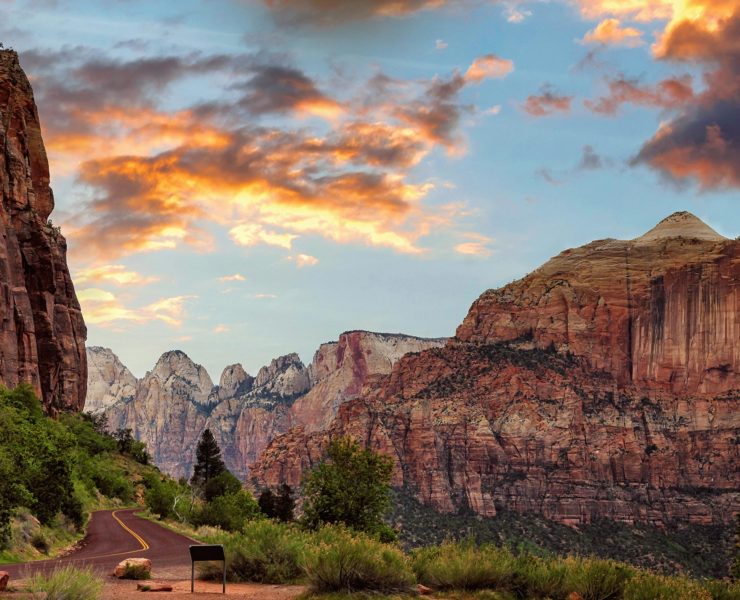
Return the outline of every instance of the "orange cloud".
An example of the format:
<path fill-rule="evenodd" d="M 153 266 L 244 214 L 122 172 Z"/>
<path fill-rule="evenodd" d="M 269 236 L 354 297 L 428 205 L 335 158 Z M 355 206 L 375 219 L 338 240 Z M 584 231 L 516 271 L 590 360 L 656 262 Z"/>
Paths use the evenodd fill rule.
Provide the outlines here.
<path fill-rule="evenodd" d="M 570 112 L 571 107 L 572 97 L 560 94 L 548 85 L 545 85 L 541 90 L 540 94 L 528 96 L 526 100 L 522 105 L 522 109 L 530 115 L 536 117 L 541 117 L 550 116 L 559 112 L 565 113 Z"/>
<path fill-rule="evenodd" d="M 238 273 L 235 274 L 219 277 L 218 280 L 223 283 L 230 282 L 241 282 L 246 281 L 246 277 Z"/>
<path fill-rule="evenodd" d="M 294 256 L 290 256 L 286 257 L 286 260 L 295 262 L 295 263 L 298 268 L 302 268 L 308 266 L 314 266 L 319 263 L 319 259 L 313 256 L 305 254 L 298 254 Z"/>
<path fill-rule="evenodd" d="M 491 255 L 493 251 L 488 247 L 492 240 L 491 238 L 477 233 L 470 232 L 463 235 L 471 241 L 463 242 L 455 246 L 455 251 L 461 254 L 472 256 L 487 257 Z"/>
<path fill-rule="evenodd" d="M 157 320 L 161 321 L 173 327 L 180 327 L 185 313 L 184 303 L 193 296 L 180 296 L 161 299 L 153 303 L 138 309 L 126 307 L 113 293 L 97 288 L 87 288 L 79 291 L 77 295 L 87 323 L 104 326 L 122 322 L 129 322 L 141 324 Z"/>
<path fill-rule="evenodd" d="M 643 44 L 642 37 L 642 31 L 632 27 L 622 27 L 619 19 L 613 18 L 609 18 L 601 21 L 596 27 L 585 34 L 582 41 L 585 43 L 595 43 L 609 45 L 623 45 L 633 47 Z"/>
<path fill-rule="evenodd" d="M 479 83 L 485 79 L 494 78 L 501 78 L 511 73 L 514 69 L 514 62 L 508 59 L 503 59 L 491 54 L 476 58 L 467 70 L 464 76 L 466 81 L 474 83 Z"/>
<path fill-rule="evenodd" d="M 144 285 L 158 281 L 157 277 L 146 277 L 134 271 L 129 270 L 123 265 L 116 265 L 109 264 L 100 266 L 86 268 L 77 272 L 74 278 L 77 285 L 92 283 L 112 283 L 118 285 Z"/>
<path fill-rule="evenodd" d="M 669 78 L 653 86 L 640 86 L 638 81 L 631 81 L 622 77 L 608 81 L 609 94 L 594 101 L 588 100 L 584 101 L 584 105 L 594 112 L 613 116 L 623 104 L 629 103 L 642 106 L 655 106 L 669 109 L 681 107 L 692 101 L 694 97 L 691 76 L 686 76 Z"/>

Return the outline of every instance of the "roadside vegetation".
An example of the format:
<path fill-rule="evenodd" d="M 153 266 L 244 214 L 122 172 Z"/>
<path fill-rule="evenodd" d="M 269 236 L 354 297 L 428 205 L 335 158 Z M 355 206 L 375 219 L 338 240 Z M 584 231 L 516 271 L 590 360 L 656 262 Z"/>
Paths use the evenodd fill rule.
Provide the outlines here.
<path fill-rule="evenodd" d="M 46 417 L 33 389 L 27 385 L 20 385 L 12 390 L 0 388 L 0 510 L 0 562 L 11 562 L 49 556 L 79 540 L 90 512 L 96 509 L 134 504 L 138 481 L 146 474 L 157 470 L 148 465 L 149 459 L 143 444 L 133 439 L 130 431 L 113 436 L 105 433 L 105 424 L 87 414 L 63 414 L 57 419 Z"/>

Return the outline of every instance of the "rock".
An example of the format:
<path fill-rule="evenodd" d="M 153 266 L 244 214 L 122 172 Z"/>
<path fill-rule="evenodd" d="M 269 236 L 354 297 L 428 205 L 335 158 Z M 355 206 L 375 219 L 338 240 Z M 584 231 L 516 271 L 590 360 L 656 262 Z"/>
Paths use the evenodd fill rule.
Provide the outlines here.
<path fill-rule="evenodd" d="M 85 347 L 86 329 L 66 262 L 66 240 L 49 219 L 54 206 L 47 158 L 41 135 L 40 122 L 30 84 L 20 66 L 17 54 L 11 50 L 0 50 L 0 148 L 0 214 L 0 382 L 9 388 L 24 382 L 32 384 L 50 415 L 62 410 L 81 410 L 85 401 L 87 379 Z"/>
<path fill-rule="evenodd" d="M 120 562 L 115 568 L 113 575 L 118 578 L 123 578 L 127 568 L 136 568 L 150 575 L 152 566 L 151 562 L 148 558 L 132 557 L 131 558 L 127 558 Z"/>
<path fill-rule="evenodd" d="M 129 403 L 135 396 L 136 392 L 137 380 L 129 370 L 110 349 L 96 346 L 90 346 L 86 349 L 88 369 L 88 388 L 84 411 L 92 413 L 99 413 L 117 402 Z"/>
<path fill-rule="evenodd" d="M 433 591 L 432 589 L 422 584 L 417 584 L 417 591 L 419 595 L 430 595 L 434 592 Z"/>
<path fill-rule="evenodd" d="M 150 592 L 169 592 L 173 591 L 173 586 L 169 584 L 152 582 L 146 583 L 137 583 L 137 591 Z"/>
<path fill-rule="evenodd" d="M 740 241 L 723 239 L 691 215 L 677 214 L 636 241 L 601 240 L 563 253 L 519 281 L 480 296 L 447 346 L 404 355 L 386 376 L 368 380 L 362 393 L 340 405 L 330 425 L 312 430 L 300 425 L 273 439 L 249 472 L 256 487 L 275 487 L 283 482 L 297 486 L 304 472 L 323 459 L 327 442 L 333 437 L 348 435 L 394 458 L 393 485 L 406 490 L 421 502 L 443 512 L 473 511 L 484 516 L 496 516 L 498 508 L 537 513 L 572 526 L 602 518 L 654 524 L 726 524 L 740 509 L 737 476 L 740 417 L 737 336 L 740 300 Z"/>
<path fill-rule="evenodd" d="M 0 571 L 0 592 L 2 592 L 6 590 L 10 579 L 10 575 L 8 572 L 4 571 Z"/>
<path fill-rule="evenodd" d="M 328 425 L 341 403 L 357 396 L 369 377 L 389 372 L 393 364 L 405 353 L 443 345 L 445 340 L 428 340 L 406 336 L 354 331 L 342 334 L 337 342 L 322 344 L 307 368 L 294 353 L 274 359 L 252 378 L 239 363 L 225 367 L 217 387 L 213 385 L 206 371 L 181 352 L 170 352 L 163 355 L 153 370 L 132 385 L 129 372 L 112 352 L 97 348 L 89 348 L 89 391 L 86 406 L 100 407 L 107 418 L 109 429 L 130 428 L 136 438 L 146 443 L 156 465 L 175 477 L 190 477 L 196 446 L 204 428 L 210 427 L 222 451 L 227 467 L 243 480 L 248 476 L 248 465 L 255 461 L 273 438 L 285 432 L 293 425 L 305 423 L 310 430 Z"/>
<path fill-rule="evenodd" d="M 567 596 L 567 600 L 584 600 L 583 596 L 577 592 L 572 592 Z"/>

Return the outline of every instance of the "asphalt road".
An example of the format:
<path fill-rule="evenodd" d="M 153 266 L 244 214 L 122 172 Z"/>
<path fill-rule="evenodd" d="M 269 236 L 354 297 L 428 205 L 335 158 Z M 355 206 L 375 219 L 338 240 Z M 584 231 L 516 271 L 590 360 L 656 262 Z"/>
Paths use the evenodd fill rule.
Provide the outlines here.
<path fill-rule="evenodd" d="M 38 571 L 47 572 L 58 566 L 73 564 L 77 566 L 91 566 L 98 572 L 110 574 L 119 562 L 128 557 L 146 557 L 152 561 L 152 570 L 155 577 L 162 573 L 176 571 L 189 576 L 190 567 L 189 546 L 196 543 L 188 538 L 173 532 L 157 524 L 134 515 L 138 508 L 112 511 L 108 510 L 94 512 L 88 525 L 88 533 L 77 549 L 62 557 L 54 559 L 4 565 L 0 565 L 0 570 L 9 572 L 12 579 L 20 579 Z"/>

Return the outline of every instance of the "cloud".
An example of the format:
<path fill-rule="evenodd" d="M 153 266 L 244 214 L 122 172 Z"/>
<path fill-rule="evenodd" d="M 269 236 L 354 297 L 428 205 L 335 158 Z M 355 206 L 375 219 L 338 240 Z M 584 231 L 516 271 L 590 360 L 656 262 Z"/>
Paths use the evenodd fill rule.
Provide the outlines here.
<path fill-rule="evenodd" d="M 291 111 L 329 118 L 337 118 L 345 110 L 338 102 L 328 97 L 317 88 L 315 82 L 298 69 L 279 65 L 263 65 L 254 66 L 253 72 L 247 81 L 236 87 L 245 93 L 239 100 L 238 105 L 253 114 L 284 113 Z"/>
<path fill-rule="evenodd" d="M 422 10 L 438 9 L 453 3 L 448 0 L 263 0 L 264 4 L 269 8 L 279 23 L 294 25 L 308 25 L 330 26 L 355 21 L 394 17 L 403 17 Z"/>
<path fill-rule="evenodd" d="M 219 324 L 214 327 L 213 332 L 214 333 L 218 334 L 222 333 L 226 333 L 230 331 L 229 327 L 223 324 Z"/>
<path fill-rule="evenodd" d="M 576 169 L 581 171 L 586 170 L 598 170 L 604 167 L 605 161 L 596 153 L 591 145 L 584 145 L 582 149 L 582 155 L 579 163 Z"/>
<path fill-rule="evenodd" d="M 479 83 L 485 79 L 494 78 L 502 78 L 511 73 L 514 69 L 514 62 L 508 59 L 503 59 L 492 54 L 489 54 L 475 59 L 467 70 L 464 77 L 466 82 Z"/>
<path fill-rule="evenodd" d="M 538 117 L 550 116 L 559 112 L 564 113 L 570 112 L 573 97 L 560 94 L 551 86 L 547 84 L 540 89 L 540 94 L 528 96 L 526 100 L 522 105 L 522 109 L 531 116 Z"/>
<path fill-rule="evenodd" d="M 287 249 L 291 249 L 292 241 L 299 236 L 288 233 L 281 233 L 264 229 L 259 225 L 244 223 L 232 228 L 229 232 L 231 238 L 237 245 L 249 247 L 262 243 L 267 245 L 271 245 Z"/>
<path fill-rule="evenodd" d="M 594 43 L 609 45 L 622 45 L 630 47 L 635 47 L 643 44 L 642 36 L 643 32 L 633 27 L 622 27 L 619 19 L 613 18 L 603 19 L 594 29 L 587 32 L 583 37 L 582 42 L 587 44 Z"/>
<path fill-rule="evenodd" d="M 470 232 L 462 235 L 470 241 L 468 241 L 457 244 L 454 248 L 456 252 L 464 255 L 484 257 L 488 257 L 493 253 L 489 246 L 489 245 L 493 240 L 489 237 L 481 234 Z"/>
<path fill-rule="evenodd" d="M 678 94 L 653 89 L 647 96 L 640 96 L 643 103 L 662 107 L 672 114 L 643 146 L 630 163 L 634 166 L 647 165 L 659 171 L 667 178 L 676 182 L 695 181 L 705 190 L 740 186 L 740 128 L 737 117 L 740 112 L 740 8 L 735 0 L 629 0 L 622 2 L 607 0 L 579 0 L 582 13 L 587 19 L 608 16 L 645 22 L 664 19 L 666 23 L 652 48 L 653 55 L 660 60 L 703 66 L 704 91 L 688 94 L 688 89 L 677 87 Z M 602 104 L 596 103 L 593 108 L 601 108 L 607 115 L 614 104 Z"/>
<path fill-rule="evenodd" d="M 77 295 L 87 323 L 96 325 L 105 326 L 116 323 L 125 322 L 140 324 L 158 320 L 163 322 L 172 327 L 180 327 L 185 313 L 184 303 L 194 296 L 179 296 L 160 299 L 153 303 L 140 308 L 128 308 L 111 292 L 97 288 L 86 288 L 80 290 Z"/>
<path fill-rule="evenodd" d="M 563 181 L 557 178 L 552 172 L 552 170 L 546 167 L 541 168 L 536 170 L 535 174 L 551 185 L 559 185 L 563 183 Z"/>
<path fill-rule="evenodd" d="M 123 265 L 117 264 L 107 264 L 105 265 L 85 268 L 78 271 L 73 279 L 77 285 L 93 283 L 110 283 L 121 286 L 126 285 L 146 285 L 158 281 L 158 277 L 146 277 L 135 271 L 129 270 Z"/>
<path fill-rule="evenodd" d="M 632 104 L 640 106 L 658 107 L 668 109 L 675 109 L 691 103 L 694 99 L 692 79 L 689 75 L 668 78 L 653 86 L 641 85 L 639 81 L 634 79 L 630 80 L 623 75 L 607 81 L 609 94 L 596 100 L 585 100 L 584 105 L 593 112 L 611 116 L 615 115 L 623 104 Z"/>
<path fill-rule="evenodd" d="M 275 299 L 279 297 L 275 294 L 269 293 L 257 293 L 252 295 L 253 298 L 258 299 Z"/>
<path fill-rule="evenodd" d="M 313 256 L 305 254 L 298 254 L 294 256 L 290 256 L 286 257 L 286 260 L 295 262 L 295 263 L 298 268 L 302 268 L 308 266 L 314 266 L 319 263 L 319 259 Z"/>
<path fill-rule="evenodd" d="M 435 49 L 439 50 L 443 50 L 447 48 L 448 48 L 448 43 L 441 39 L 437 39 L 435 42 Z"/>
<path fill-rule="evenodd" d="M 246 277 L 238 273 L 230 275 L 222 276 L 218 278 L 218 281 L 223 283 L 230 282 L 241 282 L 246 281 Z"/>

